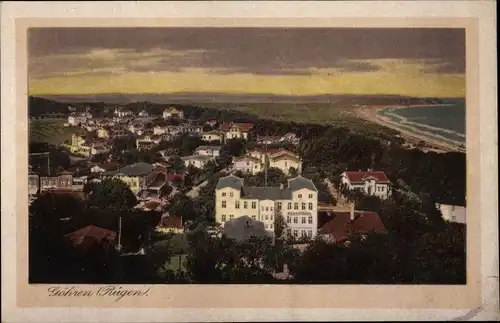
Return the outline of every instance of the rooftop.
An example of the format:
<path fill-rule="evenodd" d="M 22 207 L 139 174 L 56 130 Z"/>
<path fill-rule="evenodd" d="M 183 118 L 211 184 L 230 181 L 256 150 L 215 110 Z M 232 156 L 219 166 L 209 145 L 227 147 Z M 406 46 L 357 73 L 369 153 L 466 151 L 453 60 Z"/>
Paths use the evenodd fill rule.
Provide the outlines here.
<path fill-rule="evenodd" d="M 129 165 L 120 169 L 116 171 L 108 172 L 104 173 L 104 175 L 116 175 L 120 174 L 128 176 L 140 176 L 148 174 L 153 171 L 154 167 L 152 164 L 144 163 L 145 162 L 140 162 L 135 164 Z"/>
<path fill-rule="evenodd" d="M 371 171 L 346 171 L 344 175 L 348 178 L 350 182 L 362 182 L 371 178 L 373 178 L 380 182 L 388 183 L 390 182 L 388 178 L 385 173 L 386 172 L 380 171 L 373 171 L 369 170 Z"/>
<path fill-rule="evenodd" d="M 196 151 L 203 150 L 220 150 L 221 148 L 221 146 L 215 146 L 203 145 L 201 146 L 200 146 L 195 149 Z"/>
<path fill-rule="evenodd" d="M 337 242 L 347 240 L 350 234 L 386 233 L 388 231 L 377 213 L 366 211 L 354 211 L 355 217 L 353 221 L 350 220 L 350 212 L 334 212 L 332 219 L 322 226 L 319 231 L 320 234 L 331 234 Z"/>

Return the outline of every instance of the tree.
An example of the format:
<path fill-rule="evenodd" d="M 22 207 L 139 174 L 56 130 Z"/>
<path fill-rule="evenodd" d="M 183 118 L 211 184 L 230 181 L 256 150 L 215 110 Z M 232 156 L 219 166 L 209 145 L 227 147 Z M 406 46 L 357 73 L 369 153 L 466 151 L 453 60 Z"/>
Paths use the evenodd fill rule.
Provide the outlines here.
<path fill-rule="evenodd" d="M 137 203 L 137 199 L 128 186 L 122 181 L 118 179 L 105 179 L 91 188 L 92 190 L 90 193 L 88 203 L 90 207 L 106 209 L 107 208 L 121 210 L 128 210 L 134 207 Z"/>
<path fill-rule="evenodd" d="M 298 176 L 298 170 L 296 168 L 292 167 L 290 167 L 289 171 L 290 177 L 294 177 Z"/>
<path fill-rule="evenodd" d="M 175 194 L 168 205 L 167 210 L 171 216 L 175 216 L 182 217 L 184 221 L 195 220 L 198 215 L 194 207 L 194 204 L 192 199 L 188 197 L 184 194 L 179 192 L 179 193 Z"/>
<path fill-rule="evenodd" d="M 276 210 L 275 212 L 274 221 L 274 232 L 276 239 L 280 239 L 282 238 L 287 226 L 286 222 L 280 210 Z"/>
<path fill-rule="evenodd" d="M 171 165 L 171 169 L 172 169 L 174 173 L 182 173 L 186 171 L 185 163 L 184 162 L 181 158 L 177 156 L 173 156 L 169 161 L 169 162 Z"/>

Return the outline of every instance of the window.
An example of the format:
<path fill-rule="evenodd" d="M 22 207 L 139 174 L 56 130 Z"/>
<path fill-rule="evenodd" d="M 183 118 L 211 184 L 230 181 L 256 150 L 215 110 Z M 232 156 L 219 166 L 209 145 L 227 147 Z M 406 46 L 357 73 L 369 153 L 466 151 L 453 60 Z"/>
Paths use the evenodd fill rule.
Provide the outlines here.
<path fill-rule="evenodd" d="M 291 223 L 291 217 L 289 216 L 287 216 L 287 223 Z"/>
<path fill-rule="evenodd" d="M 308 220 L 308 224 L 312 224 L 313 222 L 313 217 L 311 216 L 309 216 Z"/>
<path fill-rule="evenodd" d="M 294 210 L 298 210 L 299 207 L 299 203 L 295 202 L 294 205 Z"/>
<path fill-rule="evenodd" d="M 305 237 L 306 235 L 306 231 L 305 230 L 301 230 L 301 237 Z"/>
<path fill-rule="evenodd" d="M 313 198 L 313 194 L 309 194 L 309 198 L 312 199 Z"/>
<path fill-rule="evenodd" d="M 264 211 L 265 207 L 264 209 L 264 206 L 261 206 L 261 210 Z"/>
<path fill-rule="evenodd" d="M 273 229 L 273 224 L 271 222 L 270 226 L 270 229 Z"/>
<path fill-rule="evenodd" d="M 293 217 L 293 223 L 297 224 L 298 222 L 298 217 Z"/>
<path fill-rule="evenodd" d="M 252 202 L 252 209 L 256 209 L 256 202 Z"/>
<path fill-rule="evenodd" d="M 287 236 L 290 236 L 292 234 L 292 230 L 291 229 L 287 229 Z"/>
<path fill-rule="evenodd" d="M 451 218 L 452 221 L 456 221 L 456 216 L 453 215 Z"/>
<path fill-rule="evenodd" d="M 279 202 L 277 204 L 277 209 L 280 210 L 282 209 L 282 204 L 283 203 Z"/>
<path fill-rule="evenodd" d="M 309 202 L 311 203 L 308 203 L 308 206 L 309 210 L 313 210 L 313 203 Z"/>
<path fill-rule="evenodd" d="M 234 195 L 234 193 L 232 192 L 230 192 L 230 197 L 233 197 Z"/>
<path fill-rule="evenodd" d="M 299 194 L 298 197 L 299 199 L 302 198 L 302 194 Z"/>
<path fill-rule="evenodd" d="M 302 210 L 305 210 L 306 208 L 306 203 L 300 203 L 302 204 L 301 207 L 302 205 Z"/>
<path fill-rule="evenodd" d="M 265 211 L 269 211 L 269 207 L 265 207 Z"/>
<path fill-rule="evenodd" d="M 222 208 L 226 208 L 226 201 L 222 201 Z"/>
<path fill-rule="evenodd" d="M 254 215 L 252 215 L 252 219 L 256 220 L 256 216 Z"/>
<path fill-rule="evenodd" d="M 243 206 L 245 210 L 246 209 L 248 208 L 248 203 L 245 201 Z"/>
<path fill-rule="evenodd" d="M 221 218 L 222 222 L 225 222 L 227 219 L 225 214 L 223 214 Z"/>
<path fill-rule="evenodd" d="M 235 201 L 235 208 L 238 209 L 240 208 L 240 202 L 239 201 Z"/>
<path fill-rule="evenodd" d="M 312 237 L 312 230 L 308 230 L 307 235 L 308 237 Z"/>
<path fill-rule="evenodd" d="M 289 202 L 288 203 L 287 209 L 290 210 L 292 209 L 292 204 L 293 203 Z"/>
<path fill-rule="evenodd" d="M 234 215 L 229 215 L 229 219 L 232 220 L 234 219 Z"/>
<path fill-rule="evenodd" d="M 269 220 L 269 215 L 266 214 L 265 216 L 265 220 Z"/>
<path fill-rule="evenodd" d="M 271 205 L 270 210 L 271 211 L 273 211 L 273 207 Z"/>
<path fill-rule="evenodd" d="M 270 220 L 273 221 L 273 215 L 270 215 Z"/>
<path fill-rule="evenodd" d="M 265 224 L 265 229 L 268 229 L 269 227 L 269 225 L 267 224 Z"/>
<path fill-rule="evenodd" d="M 298 236 L 298 230 L 293 230 L 293 236 L 296 237 Z"/>
<path fill-rule="evenodd" d="M 304 224 L 306 223 L 306 217 L 302 217 L 301 219 L 301 223 Z"/>

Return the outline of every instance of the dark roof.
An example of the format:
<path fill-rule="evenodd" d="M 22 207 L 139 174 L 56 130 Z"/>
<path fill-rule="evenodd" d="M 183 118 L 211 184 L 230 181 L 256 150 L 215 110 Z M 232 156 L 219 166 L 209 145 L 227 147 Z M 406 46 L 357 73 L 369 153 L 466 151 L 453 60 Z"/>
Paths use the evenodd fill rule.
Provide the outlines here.
<path fill-rule="evenodd" d="M 144 163 L 145 162 L 140 162 L 135 164 L 129 165 L 120 169 L 116 171 L 111 172 L 107 172 L 103 175 L 112 175 L 121 174 L 129 176 L 139 176 L 147 174 L 153 171 L 154 167 L 152 164 Z"/>
<path fill-rule="evenodd" d="M 284 199 L 288 200 L 292 198 L 292 191 L 288 188 L 282 189 L 278 187 L 248 187 L 243 187 L 243 192 L 242 199 L 250 199 L 267 200 L 265 199 L 276 200 Z"/>
<path fill-rule="evenodd" d="M 162 216 L 162 218 L 160 222 L 160 226 L 167 228 L 182 228 L 182 219 L 181 217 L 173 216 Z"/>
<path fill-rule="evenodd" d="M 386 175 L 383 171 L 346 171 L 345 174 L 351 183 L 352 182 L 362 182 L 370 178 L 374 178 L 378 181 L 380 182 L 389 183 L 389 180 Z"/>
<path fill-rule="evenodd" d="M 116 236 L 116 232 L 109 230 L 93 225 L 89 225 L 68 234 L 66 236 L 74 247 L 78 247 L 82 248 L 87 249 L 97 244 L 101 244 L 106 241 L 111 242 L 115 240 Z"/>
<path fill-rule="evenodd" d="M 365 211 L 355 211 L 355 216 L 353 221 L 350 220 L 350 212 L 335 212 L 333 218 L 321 227 L 319 231 L 320 234 L 331 234 L 337 242 L 343 241 L 348 239 L 350 234 L 386 233 L 388 231 L 377 213 Z"/>
<path fill-rule="evenodd" d="M 198 147 L 197 146 L 196 151 L 201 150 L 220 150 L 221 148 L 221 146 L 212 146 L 206 145 L 202 145 Z"/>
<path fill-rule="evenodd" d="M 253 236 L 264 237 L 269 236 L 264 227 L 264 223 L 253 219 L 247 216 L 242 216 L 229 221 L 224 224 L 224 234 L 228 237 L 235 240 L 239 241 L 243 241 L 248 239 Z"/>
<path fill-rule="evenodd" d="M 299 175 L 299 176 L 296 177 L 288 180 L 288 185 L 291 190 L 294 191 L 302 189 L 308 189 L 314 191 L 318 191 L 312 180 L 303 177 Z"/>
<path fill-rule="evenodd" d="M 220 189 L 224 188 L 229 187 L 236 189 L 241 189 L 243 185 L 243 179 L 235 176 L 233 175 L 228 175 L 230 176 L 223 177 L 219 179 L 216 188 L 217 190 Z"/>

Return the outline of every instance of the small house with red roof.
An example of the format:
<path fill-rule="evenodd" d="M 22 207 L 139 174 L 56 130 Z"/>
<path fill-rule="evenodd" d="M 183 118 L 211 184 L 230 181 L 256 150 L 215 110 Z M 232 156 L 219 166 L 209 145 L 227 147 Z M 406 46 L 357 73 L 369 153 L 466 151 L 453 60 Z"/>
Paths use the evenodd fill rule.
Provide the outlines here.
<path fill-rule="evenodd" d="M 102 246 L 114 246 L 117 233 L 114 231 L 105 229 L 101 227 L 93 225 L 88 225 L 88 226 L 81 228 L 66 235 L 66 238 L 71 245 L 75 248 L 79 249 L 83 251 L 87 251 L 95 247 Z"/>
<path fill-rule="evenodd" d="M 334 212 L 332 216 L 327 219 L 326 223 L 322 224 L 320 220 L 318 222 L 321 226 L 318 232 L 319 237 L 330 243 L 343 243 L 350 240 L 352 237 L 359 236 L 363 237 L 369 234 L 385 234 L 388 232 L 383 222 L 377 213 L 368 211 L 355 211 L 353 206 L 350 211 L 342 212 Z"/>
<path fill-rule="evenodd" d="M 224 133 L 225 140 L 236 139 L 243 139 L 248 140 L 251 138 L 252 132 L 254 128 L 254 123 L 240 123 L 232 122 L 230 123 L 224 123 L 219 126 L 219 130 Z"/>
<path fill-rule="evenodd" d="M 182 217 L 172 216 L 168 215 L 170 214 L 166 214 L 162 216 L 162 217 L 159 224 L 156 229 L 157 232 L 166 234 L 167 233 L 172 233 L 183 234 L 184 232 L 184 227 Z"/>
<path fill-rule="evenodd" d="M 368 195 L 376 196 L 382 199 L 386 199 L 390 196 L 391 192 L 390 186 L 391 184 L 384 171 L 378 171 L 368 170 L 366 171 L 346 171 L 341 174 L 341 183 L 346 187 L 351 190 L 358 189 Z"/>

